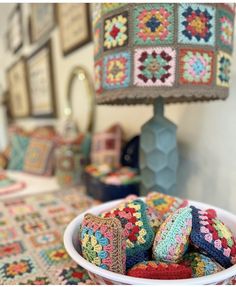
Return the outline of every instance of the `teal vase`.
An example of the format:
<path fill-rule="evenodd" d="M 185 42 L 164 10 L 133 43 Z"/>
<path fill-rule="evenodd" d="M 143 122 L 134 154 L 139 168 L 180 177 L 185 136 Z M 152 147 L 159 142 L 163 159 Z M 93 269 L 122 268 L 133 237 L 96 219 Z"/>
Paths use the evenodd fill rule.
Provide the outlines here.
<path fill-rule="evenodd" d="M 148 191 L 158 191 L 166 194 L 175 195 L 176 193 L 176 176 L 178 164 L 178 155 L 176 133 L 177 128 L 175 124 L 170 121 L 163 116 L 164 102 L 162 98 L 155 99 L 154 108 L 154 117 L 142 126 L 140 146 L 140 163 L 141 181 L 142 183 L 141 192 L 144 196 Z"/>

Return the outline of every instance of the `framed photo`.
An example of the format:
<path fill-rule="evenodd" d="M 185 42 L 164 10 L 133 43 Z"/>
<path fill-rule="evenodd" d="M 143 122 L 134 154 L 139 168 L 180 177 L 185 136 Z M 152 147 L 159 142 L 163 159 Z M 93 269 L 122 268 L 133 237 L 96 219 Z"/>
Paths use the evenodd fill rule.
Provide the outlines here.
<path fill-rule="evenodd" d="M 56 109 L 54 97 L 54 84 L 53 71 L 51 49 L 51 42 L 49 41 L 30 56 L 27 61 L 28 74 L 29 80 L 29 85 L 31 105 L 31 115 L 35 117 L 56 117 Z"/>
<path fill-rule="evenodd" d="M 30 111 L 29 94 L 27 76 L 26 64 L 25 57 L 24 59 L 23 57 L 14 64 L 7 71 L 7 76 L 9 104 L 10 113 L 13 118 L 18 118 L 27 117 L 30 115 Z"/>
<path fill-rule="evenodd" d="M 19 4 L 17 4 L 15 8 L 12 12 L 9 17 L 8 33 L 10 50 L 15 53 L 23 46 L 23 33 L 22 16 L 21 5 Z"/>
<path fill-rule="evenodd" d="M 62 3 L 57 5 L 57 9 L 59 26 L 61 42 L 62 51 L 64 56 L 68 54 L 82 46 L 91 41 L 91 29 L 89 7 L 89 3 Z"/>
<path fill-rule="evenodd" d="M 31 6 L 30 27 L 30 37 L 31 43 L 37 41 L 50 33 L 51 30 L 55 27 L 56 21 L 55 5 L 52 3 L 32 3 Z"/>

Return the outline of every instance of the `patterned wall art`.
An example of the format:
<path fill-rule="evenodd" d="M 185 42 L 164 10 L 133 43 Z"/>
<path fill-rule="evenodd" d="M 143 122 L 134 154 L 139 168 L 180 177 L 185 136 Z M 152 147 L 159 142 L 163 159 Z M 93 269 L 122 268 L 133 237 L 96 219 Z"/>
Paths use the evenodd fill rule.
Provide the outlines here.
<path fill-rule="evenodd" d="M 39 40 L 49 34 L 55 26 L 56 22 L 56 16 L 55 5 L 52 3 L 32 3 L 31 5 L 30 26 L 30 34 L 31 42 L 35 42 Z"/>
<path fill-rule="evenodd" d="M 89 4 L 85 3 L 64 3 L 57 5 L 57 10 L 59 25 L 60 34 L 61 42 L 61 48 L 64 56 L 81 47 L 91 41 L 90 17 L 89 8 Z"/>
<path fill-rule="evenodd" d="M 7 75 L 6 73 L 7 78 L 8 88 L 8 96 L 10 112 L 12 117 L 15 118 L 27 117 L 30 113 L 29 92 L 28 88 L 27 71 L 26 62 L 24 57 L 22 57 L 7 70 Z"/>
<path fill-rule="evenodd" d="M 22 18 L 22 14 L 21 5 L 19 4 L 17 4 L 12 12 L 9 17 L 8 22 L 8 35 L 9 47 L 12 52 L 16 53 L 23 45 L 23 31 Z"/>
<path fill-rule="evenodd" d="M 52 61 L 51 48 L 51 43 L 49 40 L 46 44 L 41 47 L 29 57 L 27 61 L 29 81 L 30 94 L 31 104 L 32 109 L 31 110 L 32 116 L 37 117 L 56 117 L 56 104 L 54 98 L 54 82 Z"/>

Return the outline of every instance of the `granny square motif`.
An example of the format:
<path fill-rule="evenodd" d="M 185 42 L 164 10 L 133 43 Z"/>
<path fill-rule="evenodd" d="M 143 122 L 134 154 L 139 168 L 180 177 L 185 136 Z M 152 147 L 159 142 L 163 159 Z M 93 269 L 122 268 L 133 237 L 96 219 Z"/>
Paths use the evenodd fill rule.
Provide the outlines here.
<path fill-rule="evenodd" d="M 141 46 L 145 45 L 168 44 L 172 44 L 174 40 L 173 34 L 174 28 L 174 4 L 159 4 L 153 3 L 151 4 L 136 5 L 134 9 L 134 43 Z"/>
<path fill-rule="evenodd" d="M 191 235 L 191 240 L 195 246 L 226 268 L 230 267 L 233 263 L 235 259 L 236 253 L 236 243 L 230 230 L 223 222 L 209 212 L 201 210 L 193 206 L 191 206 L 192 211 L 193 223 Z"/>
<path fill-rule="evenodd" d="M 38 266 L 32 258 L 31 259 L 29 255 L 18 255 L 20 256 L 15 256 L 6 260 L 1 260 L 0 263 L 0 279 L 2 279 L 5 284 L 11 284 L 15 281 L 12 280 L 20 280 L 18 279 L 23 278 L 26 276 L 34 274 L 37 272 Z"/>
<path fill-rule="evenodd" d="M 217 54 L 217 63 L 216 80 L 216 84 L 219 86 L 227 88 L 229 87 L 230 79 L 230 75 L 232 58 L 229 54 L 219 50 Z"/>
<path fill-rule="evenodd" d="M 220 265 L 205 255 L 201 254 L 197 252 L 190 252 L 185 255 L 183 259 L 183 263 L 190 267 L 191 267 L 193 273 L 193 277 L 200 277 L 209 275 L 222 271 L 223 269 Z"/>
<path fill-rule="evenodd" d="M 82 253 L 86 260 L 104 269 L 112 271 L 118 273 L 124 274 L 125 270 L 125 262 L 126 258 L 125 251 L 125 242 L 124 238 L 122 234 L 123 232 L 120 221 L 115 218 L 102 218 L 95 216 L 91 214 L 86 214 L 84 217 L 81 228 L 80 235 L 82 249 Z"/>
<path fill-rule="evenodd" d="M 192 228 L 192 216 L 190 207 L 184 207 L 186 208 L 181 208 L 176 211 L 168 217 L 160 227 L 156 235 L 153 246 L 153 258 L 158 261 L 169 262 L 178 262 L 186 251 L 188 246 L 190 233 Z"/>
<path fill-rule="evenodd" d="M 188 201 L 184 199 L 184 200 L 179 198 L 170 196 L 159 192 L 149 192 L 146 198 L 146 204 L 151 207 L 153 208 L 165 219 L 172 213 L 178 209 L 184 207 L 188 205 Z"/>
<path fill-rule="evenodd" d="M 190 44 L 210 45 L 214 45 L 215 41 L 215 8 L 211 6 L 204 5 L 198 4 L 192 4 L 180 3 L 178 9 L 178 14 L 179 18 L 178 20 L 179 30 L 178 39 L 179 43 Z"/>
<path fill-rule="evenodd" d="M 19 134 L 15 134 L 12 136 L 11 143 L 11 149 L 9 162 L 8 167 L 8 169 L 15 170 L 22 170 L 24 165 L 24 162 L 27 150 L 29 143 L 29 138 L 26 136 L 24 136 Z"/>
<path fill-rule="evenodd" d="M 219 48 L 230 52 L 232 51 L 233 41 L 233 34 L 234 22 L 234 18 L 233 14 L 224 9 L 218 9 L 217 12 L 217 19 L 216 23 L 217 31 L 217 44 Z"/>
<path fill-rule="evenodd" d="M 24 165 L 24 171 L 27 172 L 34 174 L 41 175 L 50 175 L 52 171 L 52 153 L 54 148 L 54 144 L 53 141 L 49 140 L 36 138 L 32 138 L 30 142 L 26 153 Z"/>
<path fill-rule="evenodd" d="M 126 256 L 127 254 L 126 263 L 126 267 L 129 268 L 138 262 L 148 259 L 148 254 L 153 242 L 154 237 L 154 233 L 152 228 L 149 222 L 146 211 L 147 207 L 145 203 L 139 199 L 135 200 L 121 203 L 118 207 L 101 215 L 105 218 L 116 218 L 120 221 L 123 228 L 123 232 L 126 239 Z"/>
<path fill-rule="evenodd" d="M 175 79 L 176 57 L 176 52 L 174 48 L 168 47 L 159 47 L 155 48 L 139 48 L 135 49 L 134 60 L 134 85 L 139 86 L 173 86 Z"/>
<path fill-rule="evenodd" d="M 111 54 L 104 57 L 103 68 L 103 88 L 106 89 L 110 90 L 120 88 L 128 87 L 130 82 L 130 71 L 131 73 L 130 66 L 131 66 L 130 61 L 130 53 L 128 52 L 121 52 L 119 53 Z"/>
<path fill-rule="evenodd" d="M 209 85 L 212 83 L 213 77 L 213 67 L 214 55 L 213 51 L 206 50 L 202 49 L 180 49 L 180 83 L 183 84 L 205 85 Z"/>
<path fill-rule="evenodd" d="M 116 48 L 118 48 L 124 46 L 128 43 L 128 12 L 126 11 L 119 14 L 113 16 L 104 20 L 104 40 L 103 47 L 104 45 L 104 50 L 110 50 Z"/>
<path fill-rule="evenodd" d="M 153 279 L 171 280 L 178 279 L 184 279 L 191 278 L 192 276 L 192 272 L 191 268 L 182 264 L 169 263 L 169 264 L 161 262 L 149 261 L 145 261 L 140 263 L 139 263 L 134 266 L 129 270 L 128 271 L 127 275 L 129 276 L 142 278 Z"/>

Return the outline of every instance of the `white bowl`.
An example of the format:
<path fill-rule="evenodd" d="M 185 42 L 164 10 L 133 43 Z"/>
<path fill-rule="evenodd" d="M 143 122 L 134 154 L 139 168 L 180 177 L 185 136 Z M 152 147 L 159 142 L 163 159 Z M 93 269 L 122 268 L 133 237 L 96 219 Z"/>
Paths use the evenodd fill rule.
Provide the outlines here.
<path fill-rule="evenodd" d="M 87 270 L 92 280 L 93 280 L 98 284 L 108 285 L 112 284 L 139 285 L 152 285 L 173 284 L 190 285 L 195 284 L 199 285 L 212 284 L 227 284 L 236 274 L 236 265 L 215 274 L 202 277 L 189 279 L 171 280 L 159 280 L 139 278 L 132 277 L 120 274 L 105 270 L 92 264 L 82 257 L 80 253 L 81 253 L 80 246 L 78 246 L 78 234 L 81 223 L 85 214 L 90 213 L 97 215 L 102 212 L 110 209 L 114 207 L 123 200 L 115 200 L 92 208 L 81 214 L 71 221 L 67 227 L 64 234 L 64 244 L 67 251 L 71 258 L 78 264 Z M 212 208 L 216 210 L 219 218 L 227 225 L 231 228 L 232 232 L 236 235 L 236 216 L 222 209 L 206 204 L 194 201 L 189 201 L 190 205 L 193 205 L 199 208 L 205 209 Z"/>

